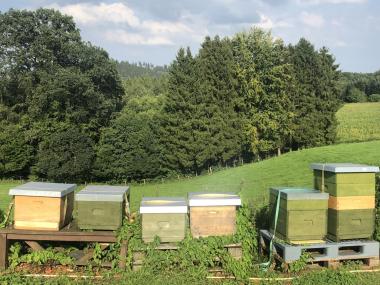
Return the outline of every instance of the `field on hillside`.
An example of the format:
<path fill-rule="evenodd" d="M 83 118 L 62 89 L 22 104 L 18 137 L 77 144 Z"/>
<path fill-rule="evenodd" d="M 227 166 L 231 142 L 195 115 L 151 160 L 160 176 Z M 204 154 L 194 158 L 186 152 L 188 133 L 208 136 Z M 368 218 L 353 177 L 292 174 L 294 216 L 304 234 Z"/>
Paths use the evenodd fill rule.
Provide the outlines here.
<path fill-rule="evenodd" d="M 338 111 L 336 115 L 339 123 L 337 131 L 337 142 L 354 142 L 376 140 L 380 140 L 380 102 L 372 103 L 354 103 L 346 104 Z"/>
<path fill-rule="evenodd" d="M 315 162 L 349 162 L 376 165 L 380 165 L 380 141 L 373 141 L 371 142 L 344 144 L 308 149 L 287 153 L 281 156 L 255 163 L 249 164 L 243 166 L 220 171 L 210 175 L 196 177 L 159 183 L 142 185 L 132 185 L 131 201 L 132 205 L 132 210 L 136 211 L 142 197 L 147 196 L 186 196 L 188 192 L 209 191 L 225 191 L 239 192 L 246 203 L 262 204 L 267 201 L 267 192 L 269 187 L 274 186 L 293 186 L 312 187 L 312 172 L 309 168 L 310 163 Z M 0 185 L 0 208 L 4 210 L 11 199 L 7 194 L 9 188 L 17 183 L 8 183 Z"/>

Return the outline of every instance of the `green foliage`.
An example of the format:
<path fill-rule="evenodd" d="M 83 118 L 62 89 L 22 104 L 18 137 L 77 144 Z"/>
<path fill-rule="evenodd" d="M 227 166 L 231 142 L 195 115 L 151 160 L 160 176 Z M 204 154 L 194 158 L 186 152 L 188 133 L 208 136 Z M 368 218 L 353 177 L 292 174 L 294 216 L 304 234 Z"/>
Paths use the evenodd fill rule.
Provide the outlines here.
<path fill-rule="evenodd" d="M 377 176 L 376 179 L 376 190 L 375 194 L 376 204 L 375 223 L 375 227 L 374 238 L 375 240 L 380 241 L 380 176 Z"/>
<path fill-rule="evenodd" d="M 372 94 L 368 97 L 368 101 L 371 102 L 380 102 L 380 94 Z"/>
<path fill-rule="evenodd" d="M 84 132 L 74 128 L 72 128 L 67 130 L 54 133 L 46 138 L 40 143 L 36 158 L 37 161 L 34 170 L 35 173 L 44 178 L 51 180 L 63 182 L 86 181 L 90 178 L 91 171 L 94 158 L 93 142 Z"/>
<path fill-rule="evenodd" d="M 356 87 L 350 86 L 351 87 L 347 87 L 346 95 L 345 97 L 345 101 L 351 103 L 365 102 L 367 101 L 367 97 L 365 93 Z"/>
<path fill-rule="evenodd" d="M 301 255 L 299 260 L 296 261 L 289 264 L 289 272 L 293 273 L 297 273 L 304 270 L 308 264 L 309 260 L 310 262 L 311 257 L 310 253 L 303 251 Z"/>
<path fill-rule="evenodd" d="M 26 254 L 22 254 L 22 248 L 21 244 L 17 242 L 13 244 L 10 248 L 9 263 L 11 270 L 21 263 L 34 264 L 38 265 L 56 263 L 64 265 L 72 265 L 74 260 L 70 257 L 68 255 L 71 249 L 67 249 L 63 251 L 57 251 L 52 248 L 48 248 L 43 250 L 35 251 Z"/>
<path fill-rule="evenodd" d="M 120 75 L 123 79 L 127 79 L 143 77 L 159 77 L 167 74 L 167 66 L 156 66 L 152 64 L 143 62 L 135 63 L 130 63 L 127 61 L 119 61 L 121 62 L 116 62 L 116 66 L 118 71 Z"/>
<path fill-rule="evenodd" d="M 336 116 L 339 122 L 337 130 L 337 142 L 354 142 L 361 141 L 380 140 L 380 125 L 376 119 L 376 118 L 380 118 L 380 102 L 378 103 L 356 103 L 346 104 L 337 112 Z"/>

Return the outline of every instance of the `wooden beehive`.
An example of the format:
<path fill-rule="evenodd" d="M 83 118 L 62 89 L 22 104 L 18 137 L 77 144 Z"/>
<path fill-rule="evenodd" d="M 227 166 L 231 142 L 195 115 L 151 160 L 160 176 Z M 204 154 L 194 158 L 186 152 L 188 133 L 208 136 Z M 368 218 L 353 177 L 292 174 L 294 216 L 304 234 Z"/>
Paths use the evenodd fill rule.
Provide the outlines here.
<path fill-rule="evenodd" d="M 123 219 L 126 213 L 125 207 L 126 203 L 128 205 L 127 199 L 129 190 L 128 186 L 118 186 L 96 185 L 84 187 L 84 189 L 75 195 L 77 215 L 77 224 L 80 229 L 105 230 L 117 230 L 122 224 Z"/>
<path fill-rule="evenodd" d="M 159 237 L 161 242 L 177 242 L 183 240 L 185 236 L 187 216 L 188 210 L 186 200 L 180 197 L 144 197 L 141 202 L 140 209 L 142 228 L 142 238 L 144 242 L 152 242 L 156 236 Z"/>
<path fill-rule="evenodd" d="M 310 189 L 296 188 L 279 187 L 270 189 L 270 206 L 271 228 L 271 232 L 274 233 L 274 224 L 276 212 L 277 200 L 280 192 L 280 196 L 277 225 L 276 230 L 276 236 L 286 241 L 293 243 L 311 242 L 323 240 L 326 236 L 327 232 L 327 212 L 329 195 L 326 193 L 322 193 L 317 190 Z"/>
<path fill-rule="evenodd" d="M 57 231 L 66 225 L 71 221 L 74 203 L 74 191 L 76 188 L 76 184 L 49 183 L 34 182 L 30 182 L 11 189 L 10 188 L 9 195 L 13 195 L 15 200 L 14 219 L 14 229 L 39 230 L 48 230 Z"/>
<path fill-rule="evenodd" d="M 374 232 L 375 218 L 374 212 L 375 204 L 375 173 L 380 171 L 378 167 L 358 164 L 344 163 L 331 163 L 325 164 L 317 163 L 310 165 L 314 172 L 314 183 L 315 187 L 330 194 L 329 202 L 328 221 L 328 238 L 334 241 L 338 241 L 347 239 L 370 238 Z"/>
<path fill-rule="evenodd" d="M 190 219 L 190 227 L 192 236 L 197 238 L 199 237 L 216 236 L 233 235 L 236 231 L 236 207 L 241 205 L 241 200 L 239 196 L 233 193 L 189 193 Z"/>

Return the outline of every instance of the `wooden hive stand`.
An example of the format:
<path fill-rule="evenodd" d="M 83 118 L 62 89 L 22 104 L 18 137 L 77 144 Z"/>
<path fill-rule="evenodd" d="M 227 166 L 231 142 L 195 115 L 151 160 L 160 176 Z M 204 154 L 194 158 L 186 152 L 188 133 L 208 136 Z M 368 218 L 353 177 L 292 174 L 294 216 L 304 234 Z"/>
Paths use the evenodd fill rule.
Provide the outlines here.
<path fill-rule="evenodd" d="M 60 231 L 19 230 L 10 228 L 0 230 L 0 270 L 5 270 L 8 266 L 8 257 L 10 242 L 17 241 L 25 242 L 31 249 L 33 251 L 44 250 L 40 243 L 41 242 L 61 242 L 84 243 L 89 243 L 96 242 L 100 243 L 102 250 L 106 249 L 111 244 L 117 242 L 117 237 L 115 232 L 107 231 L 83 232 L 66 227 Z M 77 265 L 87 265 L 90 261 L 93 255 L 93 251 L 89 250 L 84 254 L 79 255 L 75 263 Z M 127 249 L 127 241 L 124 241 L 121 246 L 120 253 L 119 268 L 125 268 Z"/>

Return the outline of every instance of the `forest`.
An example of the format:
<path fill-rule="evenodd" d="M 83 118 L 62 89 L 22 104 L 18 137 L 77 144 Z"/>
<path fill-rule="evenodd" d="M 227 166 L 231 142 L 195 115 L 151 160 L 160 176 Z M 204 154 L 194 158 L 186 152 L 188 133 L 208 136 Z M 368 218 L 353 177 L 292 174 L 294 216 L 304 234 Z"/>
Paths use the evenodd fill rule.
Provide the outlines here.
<path fill-rule="evenodd" d="M 196 175 L 261 159 L 293 150 L 331 144 L 335 142 L 337 125 L 335 114 L 342 103 L 342 82 L 338 64 L 327 48 L 316 49 L 307 39 L 302 38 L 295 44 L 286 44 L 266 31 L 256 28 L 227 37 L 206 37 L 197 52 L 193 55 L 189 48 L 179 49 L 175 59 L 168 67 L 161 68 L 145 64 L 135 65 L 133 72 L 128 72 L 128 62 L 119 63 L 109 57 L 106 51 L 82 40 L 80 32 L 72 18 L 52 9 L 40 9 L 33 11 L 10 10 L 0 15 L 0 178 L 28 178 L 67 182 L 105 181 L 112 182 L 137 181 L 184 175 Z M 355 88 L 361 88 L 355 80 L 346 75 Z"/>

